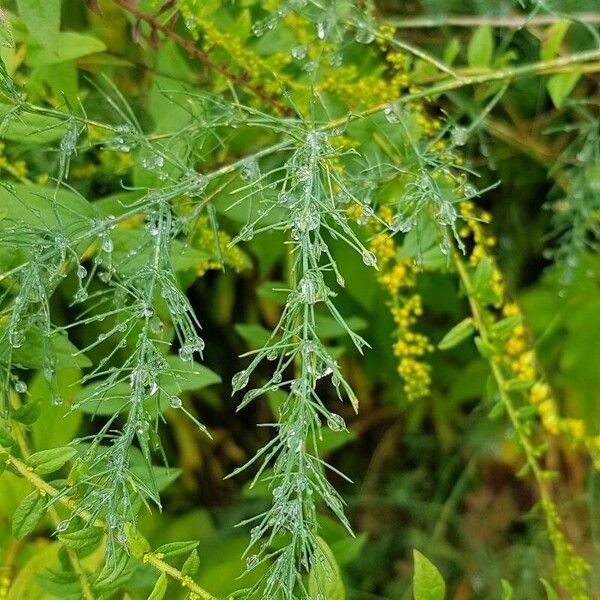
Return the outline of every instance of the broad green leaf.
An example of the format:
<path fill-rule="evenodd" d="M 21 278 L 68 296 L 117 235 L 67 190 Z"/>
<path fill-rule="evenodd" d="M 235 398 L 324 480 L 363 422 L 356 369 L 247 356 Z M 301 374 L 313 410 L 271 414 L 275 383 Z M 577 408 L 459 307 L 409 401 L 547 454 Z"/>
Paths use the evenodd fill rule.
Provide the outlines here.
<path fill-rule="evenodd" d="M 414 600 L 443 600 L 445 596 L 446 585 L 438 569 L 422 554 L 418 551 L 414 549 L 413 554 L 415 568 L 413 582 L 413 590 Z"/>
<path fill-rule="evenodd" d="M 80 233 L 89 229 L 90 225 L 89 219 L 93 219 L 97 215 L 92 205 L 79 195 L 67 190 L 59 189 L 56 193 L 56 201 L 55 205 L 58 221 L 54 211 L 52 200 L 55 193 L 54 187 L 43 187 L 36 185 L 15 184 L 11 189 L 0 187 L 0 215 L 6 215 L 5 219 L 0 219 L 0 233 L 4 227 L 12 226 L 15 222 L 21 224 L 27 224 L 65 231 L 71 231 L 75 230 Z"/>
<path fill-rule="evenodd" d="M 308 585 L 309 596 L 313 600 L 320 598 L 319 594 L 328 600 L 345 600 L 345 588 L 338 565 L 332 551 L 325 541 L 321 538 L 317 536 L 317 544 L 314 559 L 314 564 L 309 574 Z"/>
<path fill-rule="evenodd" d="M 345 537 L 334 542 L 330 542 L 330 546 L 336 558 L 337 563 L 341 567 L 351 563 L 359 556 L 367 540 L 367 535 L 364 533 L 360 533 L 354 536 L 349 536 L 346 531 Z"/>
<path fill-rule="evenodd" d="M 102 541 L 104 534 L 103 528 L 95 526 L 91 526 L 76 531 L 59 534 L 59 539 L 68 547 L 76 551 L 79 556 L 83 557 L 88 555 L 98 547 Z"/>
<path fill-rule="evenodd" d="M 547 36 L 540 49 L 540 60 L 545 61 L 553 59 L 556 55 L 569 28 L 571 23 L 569 20 L 560 20 L 550 26 L 547 31 Z"/>
<path fill-rule="evenodd" d="M 37 372 L 31 381 L 29 388 L 30 397 L 39 402 L 41 411 L 40 418 L 31 426 L 31 433 L 35 448 L 41 450 L 68 445 L 77 434 L 82 420 L 82 414 L 78 411 L 71 411 L 71 405 L 76 394 L 80 388 L 79 381 L 81 374 L 81 370 L 77 368 L 62 368 L 56 371 L 56 386 L 53 390 L 41 371 Z M 52 399 L 56 394 L 64 401 L 59 405 L 52 405 Z"/>
<path fill-rule="evenodd" d="M 33 66 L 47 65 L 74 60 L 88 55 L 102 52 L 106 50 L 105 44 L 101 41 L 91 36 L 73 32 L 60 33 L 56 41 L 50 45 L 36 46 L 31 47 L 28 54 L 28 61 Z"/>
<path fill-rule="evenodd" d="M 566 99 L 574 89 L 581 76 L 581 71 L 573 71 L 571 72 L 554 74 L 547 81 L 546 87 L 554 105 L 556 108 L 560 108 Z"/>
<path fill-rule="evenodd" d="M 125 524 L 125 532 L 127 540 L 127 547 L 134 558 L 141 559 L 145 553 L 150 552 L 150 545 L 146 539 L 133 524 L 129 522 Z"/>
<path fill-rule="evenodd" d="M 58 119 L 36 114 L 31 114 L 24 112 L 17 113 L 14 106 L 0 103 L 0 121 L 2 124 L 1 134 L 3 139 L 18 142 L 22 144 L 41 144 L 61 139 L 65 134 L 67 127 L 64 122 Z"/>
<path fill-rule="evenodd" d="M 61 0 L 17 0 L 17 6 L 21 17 L 36 44 L 43 45 L 52 45 L 56 42 L 60 32 L 60 16 Z"/>
<path fill-rule="evenodd" d="M 235 325 L 235 331 L 248 343 L 251 348 L 261 348 L 267 343 L 271 335 L 270 331 L 258 324 L 253 324 L 239 323 Z"/>
<path fill-rule="evenodd" d="M 33 531 L 44 514 L 46 507 L 47 499 L 36 490 L 28 495 L 24 499 L 19 505 L 12 516 L 12 534 L 17 539 L 21 539 Z"/>
<path fill-rule="evenodd" d="M 166 557 L 172 557 L 177 556 L 182 554 L 186 554 L 192 551 L 198 546 L 198 541 L 189 541 L 173 542 L 162 545 L 155 549 L 155 552 L 162 554 Z"/>
<path fill-rule="evenodd" d="M 438 348 L 441 350 L 447 350 L 452 348 L 471 336 L 475 331 L 474 323 L 472 317 L 467 317 L 452 328 L 442 339 L 438 344 Z"/>
<path fill-rule="evenodd" d="M 477 28 L 473 34 L 469 42 L 467 51 L 468 57 L 468 62 L 469 66 L 479 68 L 485 68 L 490 66 L 492 60 L 494 49 L 494 41 L 492 27 L 485 25 Z"/>
<path fill-rule="evenodd" d="M 165 358 L 172 372 L 160 375 L 159 411 L 168 409 L 170 396 L 177 395 L 183 392 L 197 390 L 220 382 L 221 378 L 211 370 L 199 363 L 185 361 L 175 356 L 169 356 Z M 104 398 L 88 401 L 101 384 L 95 383 L 84 387 L 77 395 L 77 399 L 81 403 L 80 410 L 85 413 L 101 415 L 112 415 L 125 409 L 129 402 L 131 388 L 127 383 L 118 383 L 105 394 Z M 145 401 L 147 409 L 155 412 L 156 398 L 150 398 Z"/>
<path fill-rule="evenodd" d="M 165 596 L 168 585 L 168 581 L 165 572 L 161 573 L 154 586 L 147 600 L 162 600 Z"/>
<path fill-rule="evenodd" d="M 41 412 L 40 403 L 36 401 L 30 401 L 25 404 L 18 408 L 18 409 L 11 413 L 11 417 L 16 420 L 26 425 L 30 425 L 34 423 L 39 417 Z"/>
<path fill-rule="evenodd" d="M 19 348 L 13 350 L 13 362 L 26 367 L 40 369 L 45 365 L 45 358 L 48 351 L 44 348 L 45 340 L 38 329 L 31 329 L 26 334 L 24 342 Z M 92 364 L 85 354 L 79 353 L 77 348 L 71 343 L 66 335 L 62 333 L 53 333 L 50 338 L 50 351 L 52 354 L 57 368 L 70 367 L 88 367 Z"/>
<path fill-rule="evenodd" d="M 59 447 L 34 453 L 27 459 L 27 463 L 37 474 L 46 474 L 55 472 L 76 456 L 77 452 L 73 447 Z"/>

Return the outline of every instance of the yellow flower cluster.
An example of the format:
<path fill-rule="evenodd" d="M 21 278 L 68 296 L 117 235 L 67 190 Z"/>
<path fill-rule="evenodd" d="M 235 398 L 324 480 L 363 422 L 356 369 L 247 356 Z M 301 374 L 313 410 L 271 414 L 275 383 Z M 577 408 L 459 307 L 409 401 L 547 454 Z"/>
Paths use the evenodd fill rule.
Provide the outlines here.
<path fill-rule="evenodd" d="M 485 231 L 484 225 L 491 223 L 491 214 L 486 211 L 477 212 L 475 203 L 469 200 L 465 200 L 460 203 L 460 212 L 461 216 L 464 220 L 464 226 L 460 229 L 459 234 L 463 239 L 472 238 L 474 245 L 469 258 L 471 266 L 476 267 L 483 256 L 487 256 L 489 249 L 494 247 L 497 243 L 496 238 Z"/>
<path fill-rule="evenodd" d="M 256 87 L 260 86 L 267 95 L 280 95 L 283 87 L 294 88 L 296 83 L 283 73 L 283 69 L 292 61 L 291 55 L 283 52 L 275 52 L 267 58 L 263 58 L 244 44 L 244 39 L 238 35 L 221 31 L 212 20 L 206 17 L 205 2 L 197 0 L 184 0 L 178 4 L 180 12 L 192 37 L 197 40 L 202 36 L 202 49 L 208 54 L 216 48 L 220 48 L 226 51 L 232 63 L 243 69 L 249 77 L 249 81 Z"/>
<path fill-rule="evenodd" d="M 521 323 L 513 328 L 504 345 L 505 354 L 503 358 L 516 378 L 525 381 L 538 380 L 529 388 L 528 397 L 530 402 L 536 408 L 543 427 L 550 434 L 556 436 L 562 435 L 571 445 L 585 445 L 589 447 L 592 455 L 599 454 L 600 459 L 600 446 L 594 451 L 595 441 L 587 437 L 585 424 L 582 419 L 561 417 L 549 385 L 539 377 L 535 365 L 535 355 L 527 338 L 525 327 Z M 507 303 L 502 309 L 503 316 L 516 316 L 521 314 L 517 305 L 513 303 Z M 600 466 L 599 461 L 596 466 Z"/>
<path fill-rule="evenodd" d="M 397 257 L 395 241 L 382 228 L 381 222 L 373 218 L 367 222 L 374 234 L 368 249 L 376 256 L 378 266 L 377 281 L 390 296 L 389 307 L 397 328 L 395 333 L 396 339 L 392 349 L 398 360 L 398 372 L 404 383 L 404 390 L 409 401 L 425 397 L 429 394 L 431 383 L 431 366 L 422 360 L 423 356 L 434 349 L 427 336 L 412 330 L 423 313 L 421 298 L 419 294 L 408 294 L 407 291 L 415 287 L 417 270 L 412 259 Z M 390 207 L 383 207 L 379 213 L 380 220 L 389 223 L 393 215 Z M 363 209 L 358 204 L 348 208 L 348 213 L 355 218 L 360 218 Z"/>
<path fill-rule="evenodd" d="M 74 178 L 83 179 L 87 179 L 99 174 L 123 174 L 130 170 L 134 163 L 134 157 L 129 153 L 112 150 L 101 150 L 96 154 L 100 164 L 89 162 L 71 169 L 70 173 Z"/>
<path fill-rule="evenodd" d="M 536 409 L 543 427 L 550 435 L 561 436 L 574 446 L 583 446 L 587 448 L 593 460 L 595 468 L 600 470 L 600 436 L 591 436 L 587 434 L 584 420 L 576 418 L 561 417 L 550 386 L 540 377 L 536 365 L 536 359 L 525 326 L 519 322 L 512 329 L 503 343 L 503 351 L 501 359 L 515 379 L 525 382 L 534 382 L 527 392 L 529 401 Z M 458 233 L 464 239 L 471 238 L 474 244 L 470 257 L 470 265 L 475 268 L 484 256 L 489 258 L 489 248 L 496 246 L 496 238 L 487 234 L 485 224 L 491 222 L 491 215 L 486 212 L 477 213 L 474 203 L 470 201 L 462 201 L 460 207 L 460 212 L 466 223 Z M 494 265 L 490 285 L 498 298 L 504 295 L 501 273 Z M 501 317 L 522 317 L 519 306 L 512 302 L 505 302 L 501 307 Z"/>
<path fill-rule="evenodd" d="M 0 600 L 2 600 L 7 597 L 10 590 L 11 582 L 11 578 L 7 575 L 3 575 L 0 579 Z"/>
<path fill-rule="evenodd" d="M 17 160 L 11 163 L 9 159 L 4 155 L 5 146 L 4 142 L 0 142 L 0 172 L 4 170 L 17 180 L 26 182 L 28 170 L 25 161 L 21 160 Z"/>
<path fill-rule="evenodd" d="M 246 259 L 243 253 L 237 246 L 229 247 L 231 236 L 224 231 L 218 230 L 218 240 L 222 255 L 223 262 L 238 272 L 242 271 L 247 265 Z M 198 249 L 212 255 L 215 251 L 215 234 L 205 214 L 196 219 L 193 242 L 193 246 Z M 213 270 L 220 269 L 223 264 L 219 261 L 210 259 L 206 259 L 196 265 L 195 270 L 198 277 L 202 277 L 208 270 Z"/>
<path fill-rule="evenodd" d="M 504 343 L 504 359 L 513 374 L 519 379 L 523 381 L 530 381 L 534 380 L 536 376 L 535 359 L 534 353 L 531 349 L 525 328 L 522 324 L 518 324 L 512 330 L 509 336 Z M 520 315 L 518 307 L 514 304 L 510 303 L 505 305 L 502 310 L 504 317 Z"/>

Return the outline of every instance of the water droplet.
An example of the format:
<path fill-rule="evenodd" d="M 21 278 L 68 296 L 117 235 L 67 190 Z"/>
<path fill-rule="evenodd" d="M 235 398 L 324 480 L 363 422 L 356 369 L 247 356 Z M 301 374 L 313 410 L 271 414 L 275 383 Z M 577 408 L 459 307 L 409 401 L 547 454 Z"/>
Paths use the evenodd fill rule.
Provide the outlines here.
<path fill-rule="evenodd" d="M 333 68 L 337 68 L 341 66 L 343 62 L 343 57 L 341 53 L 342 52 L 333 51 L 335 52 L 331 52 L 328 56 L 328 61 L 331 67 Z"/>
<path fill-rule="evenodd" d="M 169 404 L 171 408 L 178 409 L 182 407 L 182 401 L 179 397 L 174 396 L 169 399 Z"/>
<path fill-rule="evenodd" d="M 461 146 L 465 145 L 468 140 L 468 130 L 463 127 L 455 127 L 452 133 L 452 144 L 456 146 Z"/>
<path fill-rule="evenodd" d="M 322 40 L 325 39 L 331 27 L 331 23 L 324 21 L 319 21 L 317 24 L 317 37 Z"/>
<path fill-rule="evenodd" d="M 366 250 L 362 252 L 362 259 L 364 264 L 368 266 L 372 267 L 376 266 L 377 262 L 376 256 L 371 252 Z"/>
<path fill-rule="evenodd" d="M 257 541 L 260 537 L 261 533 L 260 528 L 259 526 L 256 526 L 251 529 L 250 534 L 251 541 L 253 542 Z"/>
<path fill-rule="evenodd" d="M 127 540 L 127 537 L 124 531 L 120 530 L 119 531 L 117 534 L 117 541 L 121 544 L 125 544 Z"/>
<path fill-rule="evenodd" d="M 392 219 L 389 225 L 390 230 L 396 233 L 399 231 L 403 233 L 409 232 L 415 224 L 416 220 L 415 214 L 408 217 L 408 218 L 401 214 L 396 214 Z"/>
<path fill-rule="evenodd" d="M 185 25 L 188 30 L 192 30 L 192 31 L 196 28 L 196 24 L 197 24 L 195 16 L 191 15 L 190 17 L 185 20 Z"/>
<path fill-rule="evenodd" d="M 248 385 L 249 381 L 249 377 L 246 371 L 242 370 L 234 375 L 231 382 L 232 386 L 234 392 L 242 389 Z"/>
<path fill-rule="evenodd" d="M 297 60 L 302 60 L 306 57 L 307 53 L 307 46 L 305 45 L 299 45 L 292 48 L 291 53 L 292 57 Z"/>
<path fill-rule="evenodd" d="M 237 237 L 235 239 L 238 241 L 242 241 L 247 242 L 252 240 L 254 236 L 253 228 L 249 225 L 245 225 L 239 232 Z"/>
<path fill-rule="evenodd" d="M 62 532 L 68 529 L 70 522 L 69 520 L 62 520 L 56 527 L 56 532 Z"/>
<path fill-rule="evenodd" d="M 259 561 L 259 557 L 256 555 L 252 555 L 247 558 L 246 563 L 246 570 L 250 570 L 254 568 L 258 565 Z"/>
<path fill-rule="evenodd" d="M 51 405 L 54 406 L 60 406 L 63 402 L 63 398 L 58 393 L 54 393 L 52 396 L 51 401 Z M 73 404 L 73 408 L 76 408 L 78 405 Z"/>
<path fill-rule="evenodd" d="M 17 348 L 21 347 L 24 341 L 24 334 L 17 330 L 12 330 L 9 335 L 11 346 L 16 349 Z"/>
<path fill-rule="evenodd" d="M 113 251 L 113 247 L 114 247 L 112 239 L 110 237 L 106 237 L 103 239 L 102 246 L 102 250 L 108 254 L 109 254 Z"/>
<path fill-rule="evenodd" d="M 43 375 L 46 380 L 46 381 L 51 382 L 53 379 L 55 371 L 52 367 L 44 367 L 43 370 Z"/>
<path fill-rule="evenodd" d="M 369 45 L 375 38 L 375 34 L 371 27 L 363 25 L 357 28 L 355 34 L 355 41 L 359 43 Z"/>
<path fill-rule="evenodd" d="M 399 119 L 394 106 L 391 104 L 386 104 L 383 110 L 383 113 L 386 119 L 390 123 L 398 123 Z"/>
<path fill-rule="evenodd" d="M 338 432 L 344 430 L 346 426 L 344 419 L 339 415 L 331 412 L 327 419 L 327 425 L 331 431 Z"/>
<path fill-rule="evenodd" d="M 282 486 L 278 486 L 273 489 L 272 493 L 275 498 L 279 498 L 283 495 L 284 491 L 284 489 Z"/>
<path fill-rule="evenodd" d="M 266 29 L 266 24 L 262 21 L 256 21 L 252 26 L 252 30 L 253 34 L 257 37 L 261 37 L 265 33 Z"/>
<path fill-rule="evenodd" d="M 88 296 L 88 292 L 83 288 L 80 288 L 76 293 L 74 297 L 75 302 L 81 303 L 82 302 L 86 300 Z"/>
<path fill-rule="evenodd" d="M 28 389 L 26 383 L 18 379 L 14 385 L 14 388 L 17 393 L 22 394 L 26 393 Z"/>
<path fill-rule="evenodd" d="M 84 279 L 87 275 L 87 270 L 83 265 L 79 265 L 77 269 L 77 277 L 80 279 Z"/>

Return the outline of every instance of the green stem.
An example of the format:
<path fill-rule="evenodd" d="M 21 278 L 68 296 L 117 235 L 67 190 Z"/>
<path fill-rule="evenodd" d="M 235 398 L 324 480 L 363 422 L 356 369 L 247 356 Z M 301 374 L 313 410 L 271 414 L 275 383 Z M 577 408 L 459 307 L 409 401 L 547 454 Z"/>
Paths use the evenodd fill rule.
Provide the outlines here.
<path fill-rule="evenodd" d="M 150 552 L 143 555 L 143 562 L 149 564 L 161 572 L 180 582 L 183 587 L 199 596 L 203 600 L 217 600 L 215 597 L 195 583 L 191 577 L 183 575 L 179 570 L 165 562 L 155 554 Z"/>

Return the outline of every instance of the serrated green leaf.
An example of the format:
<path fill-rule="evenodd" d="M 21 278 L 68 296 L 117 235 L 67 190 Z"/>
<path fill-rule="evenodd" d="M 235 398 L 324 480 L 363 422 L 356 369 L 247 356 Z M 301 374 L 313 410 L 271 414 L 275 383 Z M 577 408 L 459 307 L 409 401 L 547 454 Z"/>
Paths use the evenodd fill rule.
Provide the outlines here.
<path fill-rule="evenodd" d="M 75 457 L 77 453 L 75 449 L 71 447 L 60 447 L 38 452 L 30 456 L 27 460 L 28 466 L 32 467 L 37 474 L 48 474 L 56 471 L 66 464 L 70 460 Z"/>
<path fill-rule="evenodd" d="M 166 557 L 174 557 L 182 554 L 186 554 L 193 551 L 198 545 L 198 541 L 184 541 L 180 542 L 175 542 L 164 544 L 155 549 L 155 553 L 162 554 Z"/>
<path fill-rule="evenodd" d="M 414 600 L 443 600 L 445 596 L 445 591 L 446 587 L 445 582 L 438 569 L 422 554 L 418 550 L 413 550 L 414 564 L 413 590 Z"/>
<path fill-rule="evenodd" d="M 485 25 L 477 28 L 470 39 L 467 51 L 469 66 L 479 68 L 485 68 L 490 66 L 493 57 L 494 45 L 493 33 L 490 26 Z"/>
<path fill-rule="evenodd" d="M 17 539 L 21 539 L 33 531 L 44 514 L 47 501 L 37 490 L 25 497 L 16 509 L 12 517 L 12 534 Z"/>
<path fill-rule="evenodd" d="M 98 547 L 103 539 L 104 531 L 101 527 L 91 526 L 76 531 L 60 534 L 58 537 L 66 546 L 76 551 L 79 556 L 83 557 L 88 555 Z"/>
<path fill-rule="evenodd" d="M 168 585 L 168 581 L 167 577 L 165 573 L 161 573 L 154 586 L 147 600 L 162 600 L 166 593 Z"/>
<path fill-rule="evenodd" d="M 200 560 L 198 555 L 197 550 L 194 549 L 184 563 L 182 567 L 181 571 L 184 576 L 188 576 L 192 577 L 196 575 L 200 566 Z"/>
<path fill-rule="evenodd" d="M 150 545 L 146 539 L 136 527 L 131 523 L 129 522 L 125 524 L 125 532 L 127 540 L 127 547 L 133 557 L 141 560 L 143 558 L 144 554 L 150 551 Z"/>
<path fill-rule="evenodd" d="M 12 418 L 26 425 L 30 425 L 37 421 L 40 415 L 41 411 L 40 403 L 36 401 L 30 401 L 20 407 L 11 414 Z"/>
<path fill-rule="evenodd" d="M 310 599 L 314 600 L 318 598 L 320 594 L 328 600 L 345 600 L 345 589 L 341 574 L 335 558 L 330 548 L 322 538 L 317 537 L 317 545 L 314 557 L 314 564 L 309 574 L 308 587 Z"/>
<path fill-rule="evenodd" d="M 441 350 L 447 350 L 454 347 L 472 335 L 475 331 L 474 323 L 472 317 L 467 317 L 456 325 L 450 330 L 446 334 L 438 344 L 438 348 Z"/>

